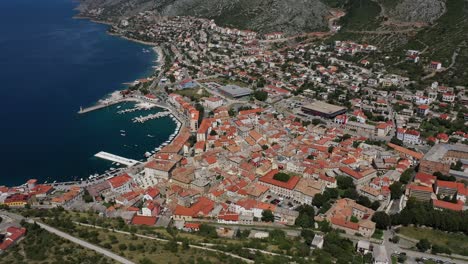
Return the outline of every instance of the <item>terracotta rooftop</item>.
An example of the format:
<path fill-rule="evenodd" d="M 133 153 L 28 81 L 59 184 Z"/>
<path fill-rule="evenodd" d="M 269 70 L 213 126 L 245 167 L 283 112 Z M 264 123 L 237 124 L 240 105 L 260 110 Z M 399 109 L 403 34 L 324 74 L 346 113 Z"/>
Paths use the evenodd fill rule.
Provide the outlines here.
<path fill-rule="evenodd" d="M 299 181 L 300 178 L 297 176 L 291 176 L 289 180 L 286 182 L 280 181 L 273 178 L 275 174 L 276 174 L 280 171 L 276 169 L 269 172 L 264 176 L 260 178 L 259 177 L 259 181 L 270 184 L 287 189 L 292 190 L 293 190 Z"/>

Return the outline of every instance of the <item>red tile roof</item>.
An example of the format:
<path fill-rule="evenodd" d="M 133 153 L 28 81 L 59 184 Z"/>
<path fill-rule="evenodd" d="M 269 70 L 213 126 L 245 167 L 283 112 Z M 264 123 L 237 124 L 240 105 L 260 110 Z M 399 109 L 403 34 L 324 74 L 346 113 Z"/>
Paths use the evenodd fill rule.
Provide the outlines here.
<path fill-rule="evenodd" d="M 192 208 L 185 207 L 180 205 L 177 205 L 175 211 L 174 210 L 174 215 L 187 216 L 194 216 L 194 212 Z"/>
<path fill-rule="evenodd" d="M 364 176 L 359 172 L 355 171 L 348 167 L 344 167 L 344 166 L 339 168 L 340 170 L 341 171 L 346 174 L 356 179 L 360 179 Z"/>
<path fill-rule="evenodd" d="M 149 216 L 143 216 L 135 215 L 132 220 L 132 224 L 137 225 L 144 225 L 151 226 L 155 225 L 156 221 L 157 221 L 157 217 Z"/>
<path fill-rule="evenodd" d="M 352 222 L 348 221 L 343 218 L 339 217 L 335 217 L 331 218 L 331 223 L 338 226 L 347 228 L 355 230 L 358 230 L 359 228 L 359 224 L 357 223 Z"/>
<path fill-rule="evenodd" d="M 418 191 L 428 192 L 432 193 L 433 191 L 433 189 L 431 187 L 423 186 L 413 184 L 409 184 L 407 188 L 411 190 Z"/>
<path fill-rule="evenodd" d="M 439 180 L 437 182 L 437 187 L 452 189 L 457 190 L 458 188 L 458 184 L 455 182 Z"/>
<path fill-rule="evenodd" d="M 184 226 L 185 228 L 194 229 L 199 229 L 201 224 L 199 223 L 185 223 Z"/>
<path fill-rule="evenodd" d="M 431 184 L 435 183 L 436 177 L 432 175 L 426 173 L 418 172 L 415 177 L 415 180 L 418 180 L 422 183 L 428 184 L 429 185 L 433 185 Z"/>
<path fill-rule="evenodd" d="M 131 180 L 132 179 L 129 175 L 125 173 L 126 174 L 119 175 L 112 178 L 108 180 L 110 184 L 111 184 L 113 188 L 117 188 L 125 184 Z"/>
<path fill-rule="evenodd" d="M 388 146 L 396 150 L 397 151 L 410 156 L 416 159 L 422 159 L 424 155 L 421 153 L 410 150 L 392 143 L 388 143 Z"/>
<path fill-rule="evenodd" d="M 433 203 L 434 207 L 456 211 L 462 211 L 463 209 L 463 203 L 460 199 L 456 204 L 454 203 L 448 202 L 441 200 L 433 199 Z"/>
<path fill-rule="evenodd" d="M 274 170 L 272 170 L 269 172 L 264 176 L 260 178 L 259 177 L 259 181 L 270 184 L 287 189 L 292 190 L 296 186 L 299 181 L 299 177 L 297 176 L 291 176 L 289 180 L 286 182 L 284 182 L 273 179 L 274 175 L 278 173 L 280 171 L 276 169 Z"/>
<path fill-rule="evenodd" d="M 261 108 L 255 108 L 257 109 L 253 109 L 247 110 L 239 111 L 239 115 L 248 115 L 253 114 L 260 113 L 265 109 Z"/>

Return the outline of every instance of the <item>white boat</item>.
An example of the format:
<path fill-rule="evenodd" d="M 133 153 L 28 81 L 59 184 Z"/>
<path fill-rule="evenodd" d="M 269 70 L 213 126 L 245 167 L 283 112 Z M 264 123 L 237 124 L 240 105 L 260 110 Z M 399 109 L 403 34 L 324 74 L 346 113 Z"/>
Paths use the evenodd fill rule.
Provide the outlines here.
<path fill-rule="evenodd" d="M 149 152 L 145 152 L 144 156 L 148 158 L 149 157 L 151 156 L 151 153 Z"/>
<path fill-rule="evenodd" d="M 126 136 L 126 134 L 122 133 L 121 132 L 121 136 Z"/>
<path fill-rule="evenodd" d="M 120 163 L 116 163 L 117 166 L 120 166 Z"/>
<path fill-rule="evenodd" d="M 125 133 L 127 131 L 123 130 L 120 130 L 121 133 Z"/>
<path fill-rule="evenodd" d="M 151 138 L 153 138 L 155 136 L 148 134 L 147 136 Z"/>
<path fill-rule="evenodd" d="M 122 106 L 117 106 L 117 109 L 120 109 L 121 107 Z"/>

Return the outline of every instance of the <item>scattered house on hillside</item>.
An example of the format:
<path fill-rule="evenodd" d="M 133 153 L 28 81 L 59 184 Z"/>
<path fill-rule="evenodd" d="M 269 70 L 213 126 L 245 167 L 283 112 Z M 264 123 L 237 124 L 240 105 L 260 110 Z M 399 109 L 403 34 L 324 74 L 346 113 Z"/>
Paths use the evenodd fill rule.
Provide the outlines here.
<path fill-rule="evenodd" d="M 0 240 L 0 254 L 1 254 L 9 248 L 14 245 L 21 239 L 25 236 L 26 232 L 26 229 L 12 226 L 6 229 L 6 232 L 3 237 L 3 240 Z M 1 238 L 1 233 L 0 236 Z"/>

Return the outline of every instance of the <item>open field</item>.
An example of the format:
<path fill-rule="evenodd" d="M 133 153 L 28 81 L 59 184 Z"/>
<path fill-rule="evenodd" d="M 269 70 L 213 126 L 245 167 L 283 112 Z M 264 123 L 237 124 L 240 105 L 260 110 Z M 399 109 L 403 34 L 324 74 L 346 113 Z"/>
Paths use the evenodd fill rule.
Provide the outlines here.
<path fill-rule="evenodd" d="M 430 244 L 448 247 L 453 253 L 463 255 L 468 255 L 468 236 L 462 234 L 450 233 L 445 232 L 428 228 L 408 227 L 402 227 L 399 229 L 399 233 L 405 236 L 419 240 L 423 239 L 427 239 L 432 243 Z"/>

